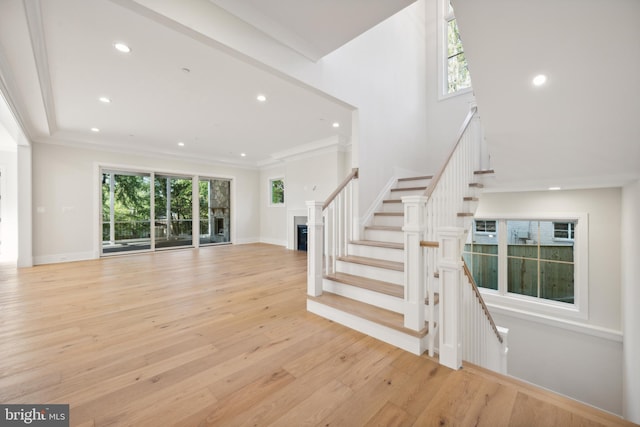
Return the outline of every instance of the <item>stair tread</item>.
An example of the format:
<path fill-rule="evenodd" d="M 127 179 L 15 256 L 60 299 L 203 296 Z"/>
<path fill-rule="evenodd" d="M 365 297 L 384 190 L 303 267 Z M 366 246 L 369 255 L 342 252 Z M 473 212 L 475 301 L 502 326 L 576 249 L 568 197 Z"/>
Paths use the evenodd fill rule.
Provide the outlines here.
<path fill-rule="evenodd" d="M 397 188 L 393 188 L 392 187 L 391 192 L 410 191 L 425 190 L 427 189 L 427 186 L 418 186 L 420 187 L 415 187 Z"/>
<path fill-rule="evenodd" d="M 307 298 L 317 302 L 351 314 L 356 316 L 388 327 L 415 337 L 423 337 L 427 335 L 428 331 L 427 324 L 421 331 L 415 331 L 404 327 L 404 320 L 403 315 L 365 303 L 324 291 L 322 295 L 317 297 L 309 296 Z"/>
<path fill-rule="evenodd" d="M 383 203 L 402 203 L 402 200 L 400 199 L 387 199 L 383 200 Z"/>
<path fill-rule="evenodd" d="M 404 288 L 403 286 L 387 282 L 344 273 L 336 272 L 336 273 L 324 276 L 327 279 L 353 286 L 400 298 L 404 298 Z"/>
<path fill-rule="evenodd" d="M 471 183 L 470 182 L 469 187 L 476 188 L 483 188 L 484 186 L 484 185 L 480 183 L 477 183 L 473 182 L 475 183 Z"/>
<path fill-rule="evenodd" d="M 479 198 L 477 197 L 469 196 L 465 196 L 464 198 L 463 196 L 463 201 L 479 201 Z"/>
<path fill-rule="evenodd" d="M 459 217 L 473 217 L 474 215 L 474 213 L 468 212 L 458 212 L 457 215 Z"/>
<path fill-rule="evenodd" d="M 370 226 L 366 226 L 365 229 L 371 230 L 375 230 L 394 231 L 402 231 L 402 227 L 400 226 L 390 226 L 376 225 L 372 225 Z"/>
<path fill-rule="evenodd" d="M 351 244 L 367 246 L 371 246 L 387 248 L 396 249 L 404 249 L 404 243 L 385 242 L 381 241 L 365 240 L 356 240 L 350 242 Z"/>
<path fill-rule="evenodd" d="M 404 216 L 404 212 L 376 212 L 375 211 L 374 216 Z"/>
<path fill-rule="evenodd" d="M 349 255 L 347 256 L 339 257 L 338 260 L 341 261 L 381 268 L 391 270 L 404 271 L 404 264 L 400 262 L 397 262 L 372 258 Z"/>
<path fill-rule="evenodd" d="M 493 174 L 496 172 L 492 169 L 487 169 L 485 170 L 480 170 L 474 171 L 475 176 L 476 175 Z"/>
<path fill-rule="evenodd" d="M 400 182 L 416 180 L 425 180 L 432 179 L 433 177 L 433 175 L 428 175 L 426 176 L 409 177 L 401 178 L 400 178 L 396 181 Z"/>

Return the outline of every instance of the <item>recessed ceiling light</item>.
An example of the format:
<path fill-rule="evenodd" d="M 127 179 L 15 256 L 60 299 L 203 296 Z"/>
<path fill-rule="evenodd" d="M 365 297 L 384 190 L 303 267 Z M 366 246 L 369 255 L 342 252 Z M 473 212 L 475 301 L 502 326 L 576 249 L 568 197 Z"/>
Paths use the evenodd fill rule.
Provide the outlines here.
<path fill-rule="evenodd" d="M 547 76 L 543 74 L 539 74 L 533 78 L 532 82 L 534 86 L 541 86 L 545 84 L 547 80 Z"/>
<path fill-rule="evenodd" d="M 242 157 L 246 157 L 246 153 L 241 153 L 240 156 Z"/>
<path fill-rule="evenodd" d="M 181 147 L 185 146 L 185 143 L 183 142 L 178 142 L 177 145 Z"/>
<path fill-rule="evenodd" d="M 100 97 L 99 100 L 100 102 L 105 103 L 111 103 L 111 99 L 107 97 Z"/>
<path fill-rule="evenodd" d="M 549 187 L 548 190 L 552 191 L 556 191 L 561 190 L 561 187 L 557 186 L 552 186 L 554 187 Z"/>
<path fill-rule="evenodd" d="M 93 132 L 98 133 L 96 132 L 100 132 L 100 129 L 95 127 L 91 127 L 93 128 L 89 129 Z"/>
<path fill-rule="evenodd" d="M 337 122 L 335 122 L 331 125 L 335 128 L 339 128 L 340 126 L 341 125 Z"/>
<path fill-rule="evenodd" d="M 131 48 L 127 45 L 123 43 L 119 42 L 118 43 L 114 43 L 114 48 L 119 51 L 123 53 L 129 53 L 131 52 Z"/>
<path fill-rule="evenodd" d="M 256 99 L 260 102 L 265 102 L 267 98 L 266 97 L 265 95 L 264 95 L 261 94 L 257 95 Z"/>

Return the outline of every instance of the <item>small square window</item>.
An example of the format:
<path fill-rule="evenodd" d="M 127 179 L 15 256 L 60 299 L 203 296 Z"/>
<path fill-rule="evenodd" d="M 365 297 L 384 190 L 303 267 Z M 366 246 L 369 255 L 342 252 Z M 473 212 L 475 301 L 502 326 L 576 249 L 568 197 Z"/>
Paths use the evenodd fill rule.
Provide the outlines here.
<path fill-rule="evenodd" d="M 284 178 L 276 178 L 274 179 L 270 179 L 269 183 L 270 199 L 270 205 L 275 206 L 279 206 L 284 205 L 285 196 L 284 195 Z"/>

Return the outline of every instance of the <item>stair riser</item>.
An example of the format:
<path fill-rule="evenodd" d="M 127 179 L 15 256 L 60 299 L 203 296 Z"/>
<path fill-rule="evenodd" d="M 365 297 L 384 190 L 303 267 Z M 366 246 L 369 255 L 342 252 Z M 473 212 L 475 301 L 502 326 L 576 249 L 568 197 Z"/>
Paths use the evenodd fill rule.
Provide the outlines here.
<path fill-rule="evenodd" d="M 327 279 L 323 279 L 323 290 L 372 305 L 398 313 L 403 313 L 404 308 L 404 303 L 403 299 L 384 294 L 366 289 L 361 288 L 334 281 Z"/>
<path fill-rule="evenodd" d="M 336 266 L 336 270 L 339 272 L 367 278 L 371 279 L 384 281 L 395 284 L 403 285 L 404 281 L 404 272 L 400 271 L 386 269 L 365 265 L 346 262 L 341 261 L 337 261 Z"/>
<path fill-rule="evenodd" d="M 404 232 L 400 231 L 376 230 L 374 229 L 365 229 L 364 234 L 366 240 L 380 241 L 385 242 L 400 243 L 404 243 Z"/>
<path fill-rule="evenodd" d="M 395 188 L 404 188 L 423 187 L 427 187 L 431 180 L 430 180 L 423 179 L 419 180 L 397 181 Z"/>
<path fill-rule="evenodd" d="M 429 334 L 422 338 L 414 337 L 370 321 L 328 306 L 312 300 L 307 300 L 307 310 L 320 316 L 365 334 L 414 354 L 420 355 L 426 351 Z"/>
<path fill-rule="evenodd" d="M 404 216 L 392 216 L 378 215 L 374 215 L 373 225 L 386 226 L 396 226 L 400 227 L 404 225 Z"/>
<path fill-rule="evenodd" d="M 350 255 L 379 259 L 397 262 L 404 262 L 404 249 L 396 249 L 379 247 L 362 245 L 349 245 L 348 251 Z"/>
<path fill-rule="evenodd" d="M 404 207 L 402 203 L 383 203 L 382 206 L 382 212 L 404 212 Z"/>
<path fill-rule="evenodd" d="M 424 195 L 425 191 L 424 189 L 421 189 L 417 190 L 392 190 L 390 194 L 392 199 L 400 199 L 405 196 L 414 195 Z"/>

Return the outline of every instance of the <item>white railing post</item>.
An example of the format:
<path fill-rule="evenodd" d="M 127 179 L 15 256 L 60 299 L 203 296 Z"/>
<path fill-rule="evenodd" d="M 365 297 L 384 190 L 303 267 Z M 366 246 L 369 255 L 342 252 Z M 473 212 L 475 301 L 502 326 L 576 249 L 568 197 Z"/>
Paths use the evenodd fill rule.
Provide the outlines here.
<path fill-rule="evenodd" d="M 424 239 L 425 225 L 425 213 L 427 197 L 421 196 L 404 196 L 402 200 L 404 208 L 404 246 L 405 250 L 404 259 L 405 270 L 404 275 L 404 327 L 418 331 L 425 327 L 425 270 L 420 243 Z"/>
<path fill-rule="evenodd" d="M 507 376 L 508 368 L 508 340 L 509 330 L 510 329 L 498 326 L 497 328 L 499 333 L 502 338 L 500 357 L 500 361 L 499 372 Z"/>
<path fill-rule="evenodd" d="M 307 293 L 311 296 L 319 296 L 322 294 L 323 282 L 323 239 L 324 235 L 323 230 L 323 216 L 322 209 L 323 203 L 315 201 L 306 201 L 307 209 L 308 242 L 307 265 Z"/>
<path fill-rule="evenodd" d="M 465 230 L 459 227 L 443 227 L 438 230 L 439 250 L 438 264 L 439 268 L 440 293 L 439 334 L 439 351 L 440 363 L 453 369 L 458 369 L 462 367 L 462 348 L 461 290 L 463 274 L 463 263 L 461 259 L 461 246 Z"/>

